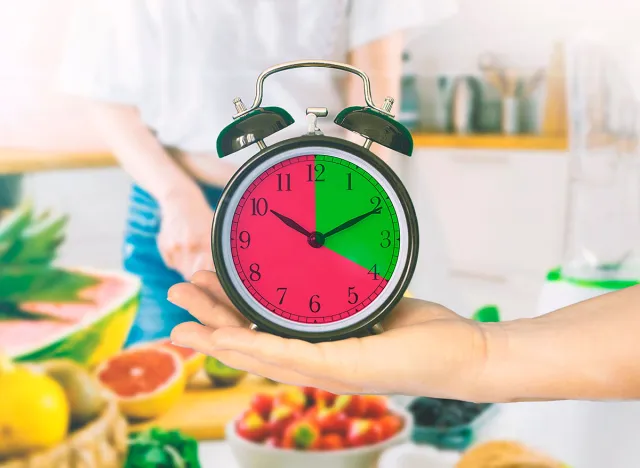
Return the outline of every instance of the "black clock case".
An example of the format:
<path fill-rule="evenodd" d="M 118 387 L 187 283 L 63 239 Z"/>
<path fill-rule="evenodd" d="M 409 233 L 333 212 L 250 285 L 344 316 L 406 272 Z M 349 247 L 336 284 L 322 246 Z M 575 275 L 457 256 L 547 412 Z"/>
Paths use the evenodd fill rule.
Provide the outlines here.
<path fill-rule="evenodd" d="M 321 135 L 305 135 L 278 142 L 262 150 L 245 163 L 234 175 L 225 188 L 219 202 L 212 226 L 211 245 L 216 273 L 225 292 L 233 304 L 251 323 L 255 324 L 258 330 L 287 338 L 293 338 L 313 342 L 331 341 L 355 337 L 367 336 L 373 333 L 373 327 L 382 320 L 397 304 L 402 298 L 408 287 L 416 267 L 419 247 L 419 232 L 417 216 L 409 194 L 399 178 L 391 168 L 372 152 L 359 145 L 343 139 Z M 221 254 L 223 241 L 222 234 L 223 219 L 233 214 L 230 210 L 229 199 L 236 190 L 246 174 L 259 164 L 277 154 L 293 149 L 311 146 L 334 148 L 353 154 L 377 169 L 387 180 L 398 196 L 407 220 L 408 230 L 408 260 L 401 274 L 400 280 L 384 303 L 377 310 L 358 322 L 339 330 L 328 332 L 304 332 L 283 327 L 273 323 L 255 311 L 235 289 Z"/>

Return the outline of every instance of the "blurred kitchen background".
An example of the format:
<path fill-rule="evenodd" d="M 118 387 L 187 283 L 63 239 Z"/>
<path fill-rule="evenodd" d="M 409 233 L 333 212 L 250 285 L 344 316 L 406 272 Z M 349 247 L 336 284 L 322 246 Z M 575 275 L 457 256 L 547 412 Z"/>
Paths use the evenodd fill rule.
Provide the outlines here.
<path fill-rule="evenodd" d="M 502 320 L 532 316 L 589 296 L 636 282 L 640 277 L 637 260 L 640 208 L 637 136 L 639 127 L 640 67 L 639 4 L 631 0 L 611 2 L 603 0 L 460 0 L 458 14 L 409 38 L 404 56 L 404 74 L 399 119 L 412 130 L 417 148 L 412 159 L 403 163 L 402 173 L 417 208 L 421 232 L 421 256 L 411 290 L 418 297 L 442 303 L 468 316 L 485 305 L 496 305 Z M 31 199 L 39 210 L 49 209 L 69 216 L 65 242 L 60 247 L 57 264 L 121 270 L 121 241 L 131 180 L 115 163 L 85 119 L 78 103 L 55 92 L 52 83 L 62 48 L 71 2 L 66 0 L 1 1 L 0 10 L 0 199 L 8 210 L 22 199 Z M 481 436 L 516 439 L 535 446 L 576 468 L 630 468 L 638 466 L 637 438 L 640 409 L 633 403 L 598 404 L 567 402 L 557 403 L 505 405 Z M 448 251 L 436 251 L 428 247 L 435 236 L 444 239 Z"/>

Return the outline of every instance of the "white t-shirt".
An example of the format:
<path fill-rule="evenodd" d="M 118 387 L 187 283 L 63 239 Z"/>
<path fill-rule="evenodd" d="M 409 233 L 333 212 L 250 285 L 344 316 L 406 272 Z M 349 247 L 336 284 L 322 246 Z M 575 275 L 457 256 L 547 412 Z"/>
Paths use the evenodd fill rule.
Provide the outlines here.
<path fill-rule="evenodd" d="M 163 144 L 191 152 L 213 153 L 219 131 L 231 122 L 236 111 L 231 100 L 239 95 L 248 107 L 254 100 L 256 77 L 265 69 L 279 63 L 302 59 L 321 59 L 345 61 L 349 50 L 395 32 L 434 23 L 454 13 L 457 7 L 455 0 L 79 0 L 60 74 L 63 92 L 110 102 L 136 105 L 145 123 L 152 129 Z M 285 108 L 296 120 L 296 124 L 277 134 L 277 138 L 302 134 L 306 107 L 317 106 L 327 107 L 332 117 L 345 106 L 338 81 L 345 73 L 326 70 L 304 69 L 285 71 L 269 77 L 265 82 L 263 105 L 274 105 Z M 246 149 L 229 158 L 239 163 L 256 151 L 253 147 L 248 155 Z M 322 127 L 336 127 L 328 120 Z M 375 76 L 371 85 L 375 90 Z"/>

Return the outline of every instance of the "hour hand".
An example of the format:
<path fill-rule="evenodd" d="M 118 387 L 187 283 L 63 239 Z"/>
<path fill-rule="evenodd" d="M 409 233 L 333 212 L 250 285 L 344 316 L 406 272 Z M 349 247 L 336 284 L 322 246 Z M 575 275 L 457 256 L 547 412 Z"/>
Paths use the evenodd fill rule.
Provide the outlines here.
<path fill-rule="evenodd" d="M 269 210 L 285 224 L 300 233 L 308 237 L 312 234 L 304 228 L 299 224 L 290 218 L 279 213 L 273 210 Z"/>

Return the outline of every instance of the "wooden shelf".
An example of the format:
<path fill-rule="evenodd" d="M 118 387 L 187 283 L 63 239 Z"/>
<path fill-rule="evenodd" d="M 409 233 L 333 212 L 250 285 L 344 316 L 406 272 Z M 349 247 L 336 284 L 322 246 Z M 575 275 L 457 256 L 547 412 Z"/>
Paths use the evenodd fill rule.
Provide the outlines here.
<path fill-rule="evenodd" d="M 568 149 L 568 141 L 566 137 L 541 136 L 537 135 L 498 135 L 488 134 L 466 135 L 416 133 L 414 136 L 414 144 L 417 149 L 424 148 L 450 148 L 473 149 L 521 150 L 536 150 L 540 151 L 549 150 L 558 150 L 562 151 Z"/>
<path fill-rule="evenodd" d="M 112 167 L 117 165 L 117 161 L 111 154 L 103 152 L 64 152 L 10 148 L 0 148 L 0 174 L 36 172 L 42 171 L 72 169 Z M 566 150 L 568 146 L 567 139 L 563 137 L 548 137 L 533 135 L 516 135 L 512 136 L 498 135 L 464 135 L 415 133 L 414 140 L 416 149 L 425 148 L 491 149 L 500 150 L 518 150 L 561 151 Z"/>
<path fill-rule="evenodd" d="M 84 153 L 50 151 L 12 148 L 0 148 L 0 174 L 34 172 L 67 169 L 75 169 L 101 167 L 109 167 L 117 165 L 116 159 L 110 153 L 96 152 L 88 152 Z"/>

